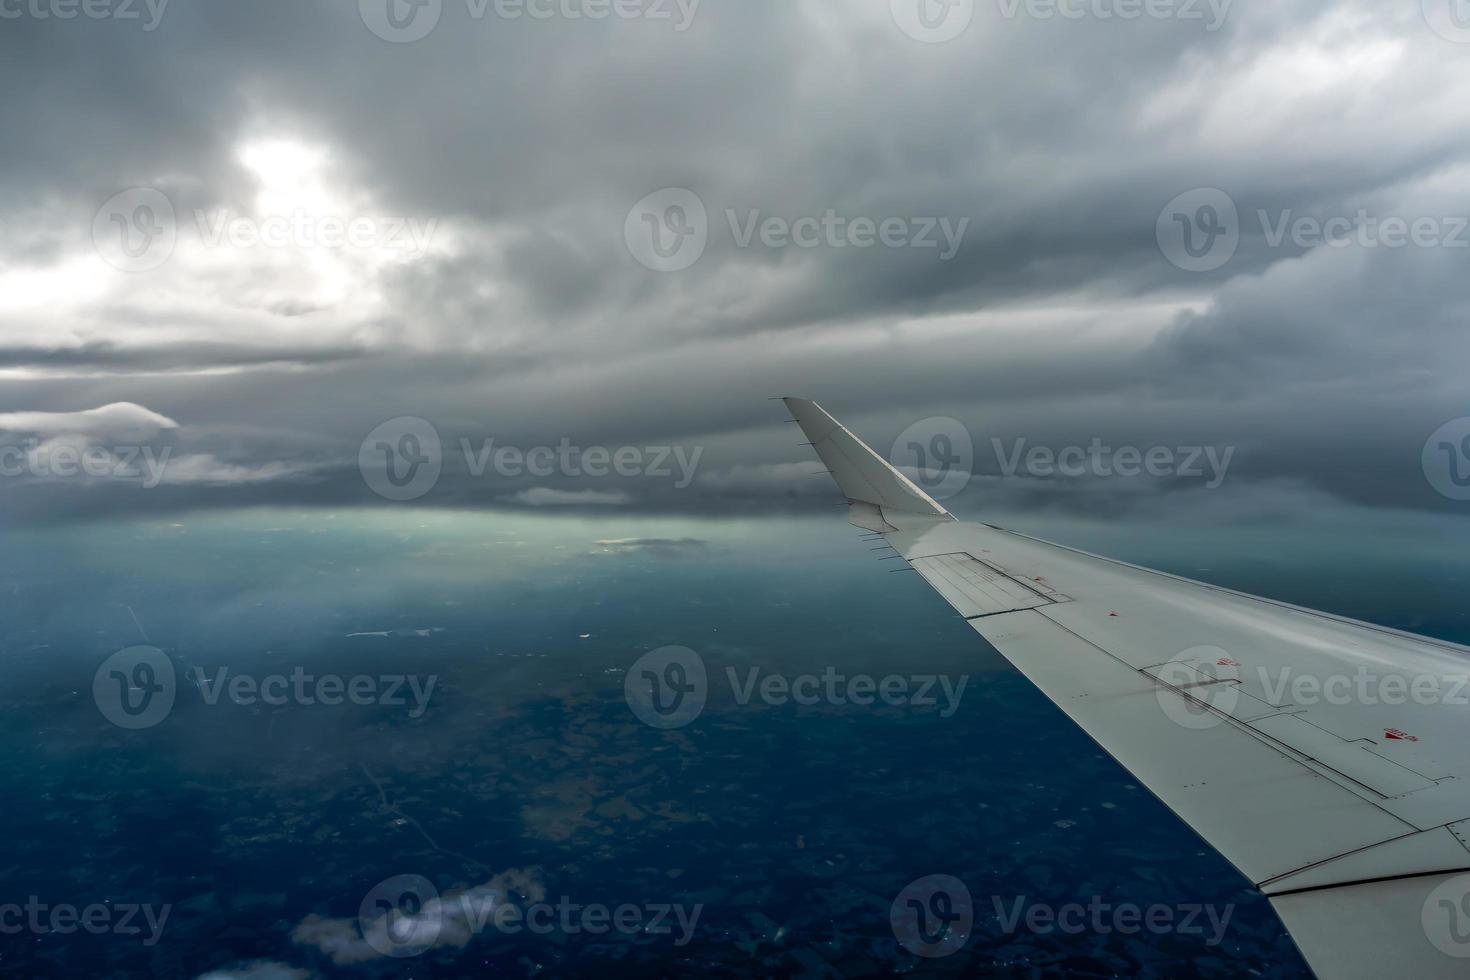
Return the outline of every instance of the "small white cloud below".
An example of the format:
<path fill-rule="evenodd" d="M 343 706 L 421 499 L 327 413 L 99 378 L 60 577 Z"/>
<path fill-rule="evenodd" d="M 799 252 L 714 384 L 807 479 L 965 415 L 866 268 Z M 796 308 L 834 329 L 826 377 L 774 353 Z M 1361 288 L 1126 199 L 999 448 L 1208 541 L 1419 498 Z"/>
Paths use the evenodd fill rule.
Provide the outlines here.
<path fill-rule="evenodd" d="M 415 918 L 433 925 L 422 933 L 433 938 L 429 946 L 463 948 L 483 930 L 494 929 L 493 918 L 496 909 L 507 902 L 513 893 L 531 902 L 541 902 L 545 897 L 545 887 L 532 872 L 512 868 L 497 875 L 488 882 L 468 889 L 459 889 L 428 899 Z M 381 950 L 396 945 L 386 932 L 393 920 L 384 917 L 369 921 L 347 918 L 331 919 L 313 913 L 301 921 L 290 935 L 295 944 L 315 949 L 329 957 L 335 965 L 342 966 L 383 959 Z"/>
<path fill-rule="evenodd" d="M 254 465 L 239 465 L 225 462 L 210 454 L 196 454 L 175 457 L 167 461 L 162 470 L 163 476 L 161 483 L 179 485 L 189 484 L 226 485 L 256 484 L 302 478 L 315 468 L 309 464 L 272 461 Z"/>
<path fill-rule="evenodd" d="M 550 507 L 603 506 L 612 507 L 625 506 L 633 502 L 632 496 L 622 491 L 602 491 L 598 490 L 568 491 L 537 487 L 514 494 L 510 499 L 518 503 L 534 507 Z"/>
<path fill-rule="evenodd" d="M 705 540 L 687 537 L 678 539 L 668 538 L 640 538 L 604 539 L 596 542 L 597 548 L 592 554 L 611 555 L 624 555 L 646 553 L 659 557 L 675 557 L 706 554 L 710 549 L 710 543 Z"/>
<path fill-rule="evenodd" d="M 0 414 L 0 431 L 44 436 L 68 434 L 117 437 L 124 434 L 141 433 L 153 434 L 160 431 L 178 429 L 178 422 L 135 403 L 119 402 L 92 409 L 75 412 L 24 411 Z"/>

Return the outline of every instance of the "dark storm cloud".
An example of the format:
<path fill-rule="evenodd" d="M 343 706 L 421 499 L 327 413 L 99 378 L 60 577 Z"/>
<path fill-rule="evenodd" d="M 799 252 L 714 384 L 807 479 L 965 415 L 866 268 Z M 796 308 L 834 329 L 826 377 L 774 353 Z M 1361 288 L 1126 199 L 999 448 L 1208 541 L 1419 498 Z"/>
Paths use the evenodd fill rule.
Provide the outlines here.
<path fill-rule="evenodd" d="M 398 415 L 430 419 L 445 440 L 444 474 L 421 505 L 738 513 L 829 505 L 771 395 L 815 396 L 886 453 L 903 430 L 933 415 L 957 418 L 971 433 L 989 501 L 1103 514 L 1197 496 L 1190 482 L 1002 478 L 992 439 L 1060 448 L 1100 438 L 1121 446 L 1235 446 L 1230 486 L 1283 487 L 1364 505 L 1449 508 L 1420 472 L 1423 441 L 1444 420 L 1469 413 L 1463 386 L 1466 251 L 1454 246 L 1316 245 L 1271 232 L 1299 216 L 1447 217 L 1468 213 L 1465 47 L 1435 35 L 1417 9 L 1362 2 L 1231 5 L 1217 31 L 1186 20 L 1009 19 L 982 1 L 966 34 L 945 44 L 922 44 L 897 29 L 886 3 L 703 2 L 684 31 L 652 20 L 505 19 L 447 0 L 435 31 L 414 44 L 374 37 L 355 4 L 171 2 L 153 31 L 128 22 L 0 20 L 0 121 L 13 137 L 0 148 L 0 411 L 72 412 L 129 401 L 177 422 L 171 440 L 198 463 L 187 481 L 153 487 L 13 485 L 4 508 L 17 521 L 250 504 L 377 504 L 356 464 L 364 435 Z M 307 206 L 435 222 L 432 244 L 410 255 L 225 247 L 207 235 L 216 215 L 258 217 L 314 179 Z M 503 446 L 696 447 L 705 451 L 690 486 L 644 477 L 476 477 L 459 446 L 490 439 Z M 103 201 L 135 185 L 162 189 L 177 213 L 178 250 L 157 268 L 121 272 L 97 262 L 94 219 Z M 669 186 L 692 190 L 709 215 L 704 253 L 682 272 L 651 272 L 633 258 L 623 230 L 635 202 Z M 1239 211 L 1238 244 L 1224 264 L 1191 272 L 1169 261 L 1156 229 L 1169 199 L 1197 187 L 1221 188 Z M 321 150 L 310 181 L 291 171 L 280 182 L 240 149 L 262 140 Z M 832 214 L 848 237 L 811 246 L 764 244 L 760 225 Z M 900 221 L 908 246 L 855 246 L 851 228 Z M 927 221 L 937 247 L 911 247 Z M 962 232 L 947 258 L 941 228 Z"/>

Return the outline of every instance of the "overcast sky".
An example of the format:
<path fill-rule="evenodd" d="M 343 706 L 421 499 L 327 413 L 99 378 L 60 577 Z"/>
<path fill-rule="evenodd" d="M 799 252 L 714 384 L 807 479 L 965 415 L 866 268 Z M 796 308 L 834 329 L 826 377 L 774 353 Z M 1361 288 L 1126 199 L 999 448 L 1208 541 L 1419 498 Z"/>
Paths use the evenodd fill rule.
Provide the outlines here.
<path fill-rule="evenodd" d="M 963 488 L 968 516 L 982 517 L 986 498 L 1107 513 L 1219 487 L 1219 498 L 1458 512 L 1470 506 L 1470 422 L 1466 381 L 1470 251 L 1470 26 L 1450 0 L 488 0 L 0 1 L 0 447 L 0 515 L 19 523 L 260 503 L 376 504 L 718 513 L 816 507 L 832 500 L 775 395 L 814 397 L 883 453 L 939 453 L 982 475 Z M 403 468 L 386 485 L 371 472 L 383 445 L 428 462 L 438 479 Z M 1131 480 L 1107 476 L 1121 446 L 1155 454 L 1160 473 Z M 1105 447 L 1072 475 L 1048 472 L 1046 459 L 1098 441 Z M 625 473 L 600 477 L 597 456 L 521 452 L 602 446 Z"/>

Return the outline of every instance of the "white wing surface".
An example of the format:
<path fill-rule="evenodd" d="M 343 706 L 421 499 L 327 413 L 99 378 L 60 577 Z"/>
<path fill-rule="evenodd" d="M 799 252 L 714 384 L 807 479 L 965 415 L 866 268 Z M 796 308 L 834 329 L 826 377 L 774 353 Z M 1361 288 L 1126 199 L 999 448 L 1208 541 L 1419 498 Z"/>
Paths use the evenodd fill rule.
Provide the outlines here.
<path fill-rule="evenodd" d="M 987 525 L 960 522 L 813 402 L 791 398 L 784 401 L 848 499 L 852 523 L 881 534 L 960 615 L 1107 751 L 1267 895 L 1314 971 L 1324 979 L 1470 977 L 1470 649 L 1212 586 L 1082 552 Z"/>

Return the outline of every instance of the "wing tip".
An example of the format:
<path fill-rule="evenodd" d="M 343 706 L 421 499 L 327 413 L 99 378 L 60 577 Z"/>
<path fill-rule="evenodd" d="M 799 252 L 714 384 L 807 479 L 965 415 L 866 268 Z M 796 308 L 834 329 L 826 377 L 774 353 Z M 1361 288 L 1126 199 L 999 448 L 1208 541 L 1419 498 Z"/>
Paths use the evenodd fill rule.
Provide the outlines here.
<path fill-rule="evenodd" d="M 849 501 L 868 503 L 893 512 L 940 520 L 954 520 L 953 515 L 908 478 L 897 468 L 844 426 L 815 401 L 784 395 L 782 400 L 832 474 L 840 490 Z"/>

